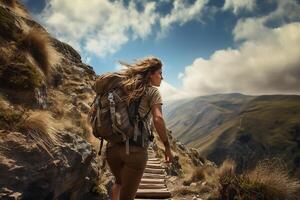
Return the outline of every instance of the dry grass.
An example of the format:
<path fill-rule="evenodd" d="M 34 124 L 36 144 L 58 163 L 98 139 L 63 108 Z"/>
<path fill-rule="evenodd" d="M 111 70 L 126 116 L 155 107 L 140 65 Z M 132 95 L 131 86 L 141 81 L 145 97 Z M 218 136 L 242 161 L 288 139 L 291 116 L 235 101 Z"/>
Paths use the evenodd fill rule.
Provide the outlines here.
<path fill-rule="evenodd" d="M 184 186 L 177 188 L 172 192 L 173 197 L 174 196 L 183 196 L 193 194 L 199 194 L 197 193 L 199 192 L 194 189 L 190 187 Z"/>
<path fill-rule="evenodd" d="M 18 15 L 22 17 L 24 17 L 30 19 L 30 15 L 29 13 L 23 4 L 22 5 L 19 1 L 15 0 L 0 0 L 0 4 L 1 4 L 8 7 L 14 12 Z"/>
<path fill-rule="evenodd" d="M 6 54 L 3 48 L 0 48 L 0 66 L 4 65 L 8 63 L 8 59 Z"/>
<path fill-rule="evenodd" d="M 207 185 L 204 185 L 198 184 L 194 186 L 182 186 L 175 188 L 172 192 L 172 196 L 175 197 L 181 197 L 185 196 L 185 197 L 193 195 L 207 194 L 212 192 L 212 190 L 211 186 Z M 187 199 L 191 199 L 189 198 L 184 198 Z"/>
<path fill-rule="evenodd" d="M 206 166 L 201 166 L 197 167 L 193 170 L 191 175 L 190 175 L 189 179 L 188 179 L 184 181 L 184 185 L 189 185 L 194 182 L 196 183 L 197 182 L 201 181 L 205 179 L 205 172 L 207 168 Z"/>
<path fill-rule="evenodd" d="M 20 16 L 26 18 L 31 19 L 30 13 L 28 11 L 25 6 L 21 3 L 20 2 L 20 1 L 15 0 L 16 4 L 16 7 L 14 8 L 14 12 L 18 14 Z"/>
<path fill-rule="evenodd" d="M 51 69 L 50 68 L 49 50 L 49 46 L 51 46 L 49 36 L 47 33 L 38 28 L 33 28 L 28 32 L 27 32 L 21 40 L 20 40 L 18 45 L 20 49 L 30 54 L 40 68 L 47 77 Z"/>
<path fill-rule="evenodd" d="M 15 16 L 11 14 L 8 10 L 0 6 L 0 38 L 1 36 L 4 40 L 11 41 L 17 41 L 19 37 L 20 38 L 22 34 L 22 30 L 17 26 L 18 21 Z"/>
<path fill-rule="evenodd" d="M 57 128 L 54 120 L 49 112 L 41 111 L 35 111 L 30 113 L 29 113 L 27 118 L 24 121 L 21 126 L 21 131 L 26 134 L 34 140 L 36 141 L 39 146 L 43 149 L 51 156 L 51 149 L 57 145 L 59 145 L 59 139 L 57 133 Z"/>
<path fill-rule="evenodd" d="M 222 179 L 228 176 L 233 176 L 235 175 L 236 163 L 232 160 L 228 159 L 224 161 L 220 167 L 217 172 L 217 174 L 220 180 L 221 179 Z"/>
<path fill-rule="evenodd" d="M 24 112 L 18 110 L 12 107 L 6 99 L 1 96 L 0 97 L 0 125 L 1 129 L 12 131 L 18 131 L 19 129 L 20 124 L 23 120 Z"/>
<path fill-rule="evenodd" d="M 54 115 L 55 119 L 61 122 L 62 126 L 63 129 L 77 134 L 83 137 L 84 138 L 88 138 L 91 133 L 91 126 L 90 126 L 88 121 L 87 120 L 87 115 L 80 112 L 77 108 L 78 107 L 72 105 L 72 99 L 61 91 L 50 89 L 49 92 L 49 100 L 51 103 L 51 107 L 50 105 L 49 109 Z"/>
<path fill-rule="evenodd" d="M 267 186 L 270 186 L 286 199 L 296 199 L 296 193 L 299 191 L 300 187 L 300 181 L 294 178 L 291 178 L 287 170 L 287 168 L 283 162 L 277 159 L 269 159 L 263 161 L 258 164 L 254 170 L 246 174 L 247 178 L 252 182 L 261 183 Z"/>
<path fill-rule="evenodd" d="M 78 120 L 81 130 L 82 128 L 83 137 L 86 138 L 90 135 L 92 134 L 92 128 L 88 120 L 88 116 L 86 114 L 82 114 L 81 118 L 79 119 Z"/>
<path fill-rule="evenodd" d="M 258 165 L 254 170 L 240 174 L 236 174 L 235 169 L 235 162 L 226 160 L 223 164 L 217 171 L 216 175 L 218 182 L 217 181 L 218 187 L 218 199 L 227 200 L 235 199 L 244 200 L 290 200 L 298 198 L 297 194 L 299 194 L 300 185 L 299 181 L 295 179 L 290 177 L 285 169 L 272 161 L 265 161 Z"/>
<path fill-rule="evenodd" d="M 16 0 L 0 0 L 0 3 L 3 5 L 7 6 L 11 8 L 16 8 L 17 5 Z"/>

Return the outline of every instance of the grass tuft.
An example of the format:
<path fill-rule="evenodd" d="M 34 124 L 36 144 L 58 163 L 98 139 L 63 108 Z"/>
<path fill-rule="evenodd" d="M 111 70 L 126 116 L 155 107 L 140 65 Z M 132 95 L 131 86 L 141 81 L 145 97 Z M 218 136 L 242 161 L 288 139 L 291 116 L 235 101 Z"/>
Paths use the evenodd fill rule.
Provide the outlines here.
<path fill-rule="evenodd" d="M 16 0 L 0 0 L 0 4 L 2 4 L 9 7 L 14 8 L 17 6 Z"/>
<path fill-rule="evenodd" d="M 264 161 L 259 164 L 254 170 L 240 174 L 235 174 L 235 163 L 232 161 L 225 161 L 222 166 L 218 169 L 217 176 L 218 174 L 219 187 L 218 191 L 219 195 L 219 199 L 226 200 L 232 199 L 247 200 L 288 200 L 297 199 L 297 194 L 300 188 L 300 184 L 298 180 L 290 177 L 284 167 L 280 167 L 273 161 Z"/>
<path fill-rule="evenodd" d="M 0 66 L 0 85 L 5 88 L 17 90 L 34 90 L 34 88 L 36 88 L 40 87 L 43 81 L 43 77 L 39 70 L 32 65 L 28 62 L 24 62 L 12 63 L 11 62 Z"/>
<path fill-rule="evenodd" d="M 54 120 L 51 115 L 47 112 L 43 111 L 37 111 L 29 113 L 29 117 L 27 117 L 24 121 L 21 126 L 21 131 L 29 136 L 34 140 L 36 141 L 39 146 L 43 149 L 51 156 L 53 155 L 50 152 L 52 148 L 59 144 L 59 140 L 56 129 Z"/>
<path fill-rule="evenodd" d="M 0 37 L 4 39 L 4 40 L 13 41 L 17 41 L 22 35 L 22 30 L 15 24 L 18 23 L 18 22 L 14 15 L 13 15 L 6 9 L 0 6 Z"/>
<path fill-rule="evenodd" d="M 24 119 L 24 115 L 25 111 L 21 111 L 14 108 L 9 105 L 8 101 L 7 101 L 3 98 L 0 95 L 0 125 L 1 129 L 11 131 L 17 131 L 20 129 L 21 123 L 22 123 Z"/>
<path fill-rule="evenodd" d="M 38 28 L 32 28 L 29 32 L 25 34 L 21 40 L 19 42 L 19 48 L 26 52 L 27 52 L 32 56 L 39 67 L 44 73 L 46 76 L 48 75 L 50 70 L 49 51 L 48 51 L 50 46 L 51 46 L 49 37 L 47 33 Z"/>

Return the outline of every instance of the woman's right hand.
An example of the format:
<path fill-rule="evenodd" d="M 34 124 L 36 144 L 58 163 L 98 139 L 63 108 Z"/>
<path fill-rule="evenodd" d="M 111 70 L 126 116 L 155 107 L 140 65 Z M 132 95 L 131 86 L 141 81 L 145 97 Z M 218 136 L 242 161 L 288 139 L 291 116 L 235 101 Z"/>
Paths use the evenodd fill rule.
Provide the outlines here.
<path fill-rule="evenodd" d="M 166 147 L 165 150 L 165 157 L 166 163 L 172 163 L 173 159 L 173 157 L 172 152 L 170 147 Z"/>

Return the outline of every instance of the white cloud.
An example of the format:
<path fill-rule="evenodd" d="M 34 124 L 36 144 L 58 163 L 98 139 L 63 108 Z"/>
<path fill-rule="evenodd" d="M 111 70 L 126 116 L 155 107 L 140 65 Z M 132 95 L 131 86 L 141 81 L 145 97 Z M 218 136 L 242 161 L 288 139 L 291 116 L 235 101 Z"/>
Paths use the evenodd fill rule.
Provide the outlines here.
<path fill-rule="evenodd" d="M 160 24 L 162 31 L 163 32 L 159 33 L 159 37 L 161 37 L 165 36 L 174 23 L 178 23 L 182 25 L 192 20 L 200 20 L 208 2 L 208 0 L 196 0 L 193 4 L 189 4 L 186 0 L 174 0 L 173 4 L 173 8 L 170 13 L 160 19 Z"/>
<path fill-rule="evenodd" d="M 166 0 L 155 1 L 135 0 L 129 1 L 128 5 L 125 5 L 124 1 L 96 0 L 90 0 L 87 2 L 83 0 L 75 0 L 71 1 L 59 0 L 50 0 L 43 11 L 39 16 L 40 20 L 47 29 L 58 38 L 63 41 L 68 43 L 81 52 L 86 52 L 103 58 L 118 51 L 123 45 L 130 41 L 138 39 L 145 39 L 154 32 L 155 25 L 160 25 L 156 31 L 167 33 L 167 31 L 173 24 L 178 23 L 182 25 L 191 20 L 200 20 L 206 4 L 209 0 L 196 0 L 193 4 L 187 3 L 187 0 L 178 0 L 168 2 L 173 4 L 173 8 L 170 13 L 161 18 L 161 14 L 157 11 L 157 7 Z"/>
<path fill-rule="evenodd" d="M 224 7 L 223 5 L 223 10 L 232 10 L 234 14 L 238 14 L 240 11 L 244 10 L 249 11 L 253 11 L 255 7 L 255 0 L 225 0 Z"/>
<path fill-rule="evenodd" d="M 130 40 L 140 38 L 144 39 L 152 32 L 152 27 L 156 22 L 159 14 L 155 12 L 156 6 L 156 2 L 141 2 L 142 10 L 138 11 L 136 1 L 131 1 L 127 7 L 123 3 L 123 1 L 116 1 L 112 2 L 108 0 L 89 0 L 88 2 L 81 0 L 68 1 L 60 0 L 53 0 L 48 2 L 46 7 L 39 17 L 50 32 L 60 39 L 70 44 L 80 51 L 86 51 L 100 57 L 104 57 L 109 54 L 112 54 L 119 50 L 121 46 L 128 42 Z M 130 33 L 132 31 L 132 36 Z"/>
<path fill-rule="evenodd" d="M 165 81 L 162 81 L 161 86 L 160 85 L 159 90 L 162 96 L 164 102 L 172 100 L 174 100 L 186 98 L 191 96 L 190 94 L 186 93 L 183 91 L 181 91 Z"/>
<path fill-rule="evenodd" d="M 117 71 L 119 71 L 125 69 L 127 68 L 123 65 L 122 65 L 118 62 L 117 64 L 116 62 L 115 69 Z"/>
<path fill-rule="evenodd" d="M 180 72 L 177 77 L 179 79 L 181 79 L 184 75 L 184 74 Z"/>
<path fill-rule="evenodd" d="M 291 3 L 278 3 L 278 9 L 265 16 L 253 18 L 248 18 L 239 20 L 233 32 L 234 40 L 242 40 L 236 50 L 231 48 L 219 50 L 213 53 L 209 59 L 199 58 L 194 61 L 191 65 L 186 67 L 182 77 L 180 74 L 183 86 L 179 89 L 192 96 L 218 93 L 239 92 L 249 94 L 254 94 L 295 93 L 300 94 L 300 54 L 299 50 L 300 38 L 300 22 L 287 22 L 283 19 L 298 21 L 296 14 L 293 18 L 288 15 L 298 9 L 299 5 L 292 1 L 288 1 Z M 274 28 L 267 26 L 268 22 L 279 19 L 282 19 L 279 26 Z M 281 12 L 284 6 L 286 12 Z"/>

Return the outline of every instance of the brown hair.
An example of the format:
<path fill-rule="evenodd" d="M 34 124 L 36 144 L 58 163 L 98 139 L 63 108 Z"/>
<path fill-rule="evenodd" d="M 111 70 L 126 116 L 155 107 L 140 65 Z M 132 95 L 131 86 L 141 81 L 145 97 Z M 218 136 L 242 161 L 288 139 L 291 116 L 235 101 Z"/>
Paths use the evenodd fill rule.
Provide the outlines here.
<path fill-rule="evenodd" d="M 128 94 L 127 100 L 128 104 L 130 101 L 143 95 L 150 83 L 150 78 L 149 80 L 150 75 L 154 73 L 156 71 L 162 68 L 162 63 L 158 58 L 154 57 L 148 57 L 141 59 L 132 64 L 130 64 L 123 62 L 119 63 L 127 69 L 123 69 L 120 73 L 126 78 L 122 82 L 124 89 Z"/>

